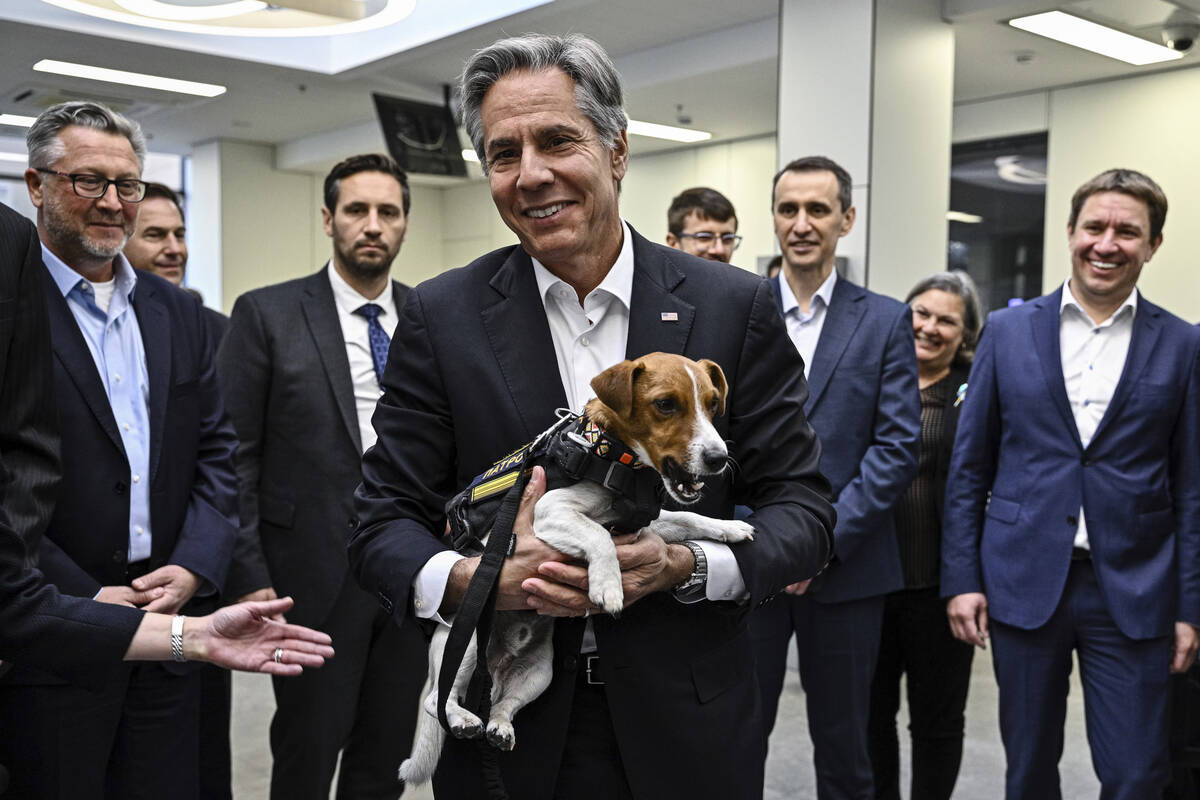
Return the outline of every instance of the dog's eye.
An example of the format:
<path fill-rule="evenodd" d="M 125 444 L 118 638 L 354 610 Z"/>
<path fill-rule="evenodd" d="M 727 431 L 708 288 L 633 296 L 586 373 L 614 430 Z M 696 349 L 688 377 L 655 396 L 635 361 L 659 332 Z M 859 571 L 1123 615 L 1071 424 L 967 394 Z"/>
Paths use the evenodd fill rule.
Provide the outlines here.
<path fill-rule="evenodd" d="M 673 397 L 663 397 L 653 401 L 656 408 L 662 414 L 667 415 L 675 413 L 678 409 L 677 403 Z"/>

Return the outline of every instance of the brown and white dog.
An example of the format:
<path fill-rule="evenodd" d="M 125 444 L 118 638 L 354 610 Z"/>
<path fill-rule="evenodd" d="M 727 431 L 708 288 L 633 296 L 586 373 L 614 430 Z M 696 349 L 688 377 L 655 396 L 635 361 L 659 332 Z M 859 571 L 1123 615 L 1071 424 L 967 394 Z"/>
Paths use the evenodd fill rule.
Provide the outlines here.
<path fill-rule="evenodd" d="M 724 413 L 728 385 L 719 365 L 709 360 L 693 361 L 677 354 L 653 353 L 636 360 L 622 362 L 597 375 L 590 383 L 597 396 L 584 407 L 586 416 L 637 454 L 640 461 L 658 471 L 667 495 L 682 506 L 698 501 L 706 478 L 723 472 L 729 463 L 727 447 L 711 422 L 714 416 Z M 588 598 L 607 613 L 618 614 L 624 606 L 621 573 L 608 524 L 613 521 L 610 490 L 588 480 L 546 492 L 534 508 L 534 535 L 557 550 L 588 563 Z M 552 619 L 529 612 L 497 613 L 487 652 L 493 682 L 491 711 L 485 732 L 491 744 L 510 751 L 515 743 L 512 716 L 544 691 L 552 679 Z M 431 689 L 425 701 L 413 754 L 400 766 L 399 777 L 408 784 L 422 784 L 433 775 L 445 738 L 437 718 L 437 682 L 449 628 L 443 625 L 434 633 L 429 650 Z M 730 543 L 753 540 L 753 528 L 745 522 L 713 519 L 689 512 L 665 510 L 646 528 L 671 543 L 691 539 L 710 539 Z M 457 703 L 475 667 L 475 646 L 468 648 L 446 704 L 446 716 L 455 737 L 472 739 L 485 731 L 483 721 Z"/>

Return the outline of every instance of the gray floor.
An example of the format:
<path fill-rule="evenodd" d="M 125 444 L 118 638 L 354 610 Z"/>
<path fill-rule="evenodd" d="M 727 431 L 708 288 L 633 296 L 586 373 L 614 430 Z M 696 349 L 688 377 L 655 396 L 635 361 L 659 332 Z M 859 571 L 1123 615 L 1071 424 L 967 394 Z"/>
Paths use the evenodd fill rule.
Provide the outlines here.
<path fill-rule="evenodd" d="M 996 720 L 996 691 L 989 652 L 976 654 L 967 715 L 967 735 L 962 770 L 954 797 L 958 800 L 993 800 L 1003 795 L 1004 760 Z M 255 800 L 268 797 L 270 763 L 267 730 L 274 703 L 268 677 L 236 673 L 234 681 L 234 719 L 232 735 L 234 787 L 236 800 Z M 793 668 L 784 689 L 777 727 L 772 735 L 764 800 L 807 800 L 815 797 L 803 693 Z M 1072 679 L 1064 756 L 1061 763 L 1063 800 L 1079 800 L 1098 797 L 1099 787 L 1091 766 L 1084 733 L 1082 700 L 1076 672 Z M 425 787 L 405 793 L 406 800 L 432 800 L 432 793 Z M 906 787 L 908 752 L 902 744 L 902 760 Z M 905 732 L 907 721 L 902 710 L 898 725 Z"/>

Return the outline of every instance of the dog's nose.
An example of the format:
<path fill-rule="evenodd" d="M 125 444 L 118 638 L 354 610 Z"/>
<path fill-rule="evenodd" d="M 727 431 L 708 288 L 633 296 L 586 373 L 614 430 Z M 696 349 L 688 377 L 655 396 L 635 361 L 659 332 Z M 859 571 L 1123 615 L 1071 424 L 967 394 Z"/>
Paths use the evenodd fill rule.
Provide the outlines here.
<path fill-rule="evenodd" d="M 704 450 L 701 457 L 704 466 L 708 472 L 713 473 L 717 472 L 724 468 L 727 458 L 727 454 L 723 449 L 712 448 Z"/>

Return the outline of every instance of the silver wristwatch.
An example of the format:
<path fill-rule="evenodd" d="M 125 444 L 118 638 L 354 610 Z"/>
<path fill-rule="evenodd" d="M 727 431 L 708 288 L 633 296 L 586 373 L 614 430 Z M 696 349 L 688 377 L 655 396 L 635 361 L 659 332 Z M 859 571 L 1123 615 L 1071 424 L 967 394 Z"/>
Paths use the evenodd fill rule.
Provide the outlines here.
<path fill-rule="evenodd" d="M 690 541 L 684 541 L 679 543 L 687 547 L 692 551 L 694 558 L 694 567 L 689 577 L 672 590 L 676 599 L 686 602 L 691 602 L 704 598 L 708 574 L 707 561 L 703 548 L 697 543 Z"/>

